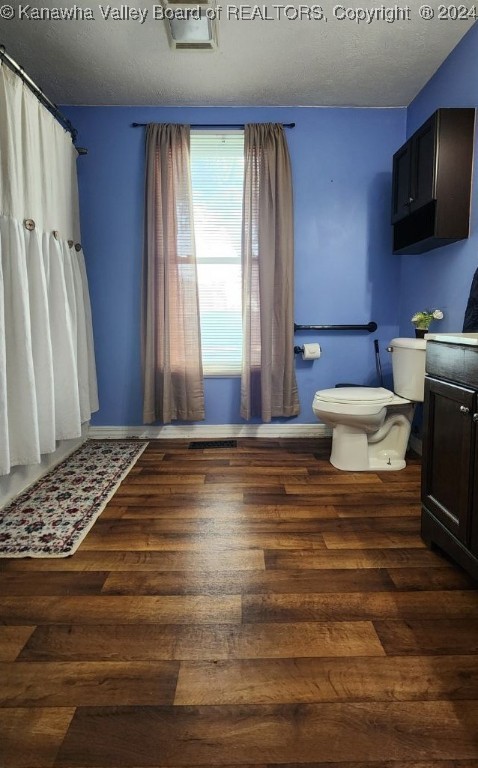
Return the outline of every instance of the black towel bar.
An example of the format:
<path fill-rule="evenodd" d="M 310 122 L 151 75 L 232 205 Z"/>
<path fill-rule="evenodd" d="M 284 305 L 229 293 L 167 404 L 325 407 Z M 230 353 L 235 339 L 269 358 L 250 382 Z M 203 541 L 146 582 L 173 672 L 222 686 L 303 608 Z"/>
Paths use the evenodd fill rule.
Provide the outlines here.
<path fill-rule="evenodd" d="M 294 323 L 294 331 L 308 330 L 313 331 L 367 331 L 371 334 L 377 330 L 377 324 L 372 321 L 367 324 L 330 325 L 302 325 Z"/>

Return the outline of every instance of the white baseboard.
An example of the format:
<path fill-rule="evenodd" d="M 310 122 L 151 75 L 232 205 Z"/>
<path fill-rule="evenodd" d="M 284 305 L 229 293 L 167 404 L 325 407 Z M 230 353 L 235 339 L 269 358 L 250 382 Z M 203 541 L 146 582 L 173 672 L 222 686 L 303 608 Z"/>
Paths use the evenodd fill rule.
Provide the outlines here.
<path fill-rule="evenodd" d="M 14 498 L 40 479 L 79 447 L 87 439 L 88 425 L 84 424 L 82 427 L 82 436 L 71 440 L 66 440 L 58 441 L 56 451 L 50 454 L 43 454 L 39 464 L 29 465 L 21 465 L 13 467 L 8 475 L 0 476 L 0 509 Z"/>
<path fill-rule="evenodd" d="M 254 437 L 267 438 L 321 438 L 331 436 L 331 431 L 326 425 L 318 423 L 316 424 L 271 424 L 193 425 L 135 426 L 136 427 L 112 426 L 90 427 L 88 437 L 94 439 L 114 439 L 131 438 L 154 439 L 213 439 Z"/>

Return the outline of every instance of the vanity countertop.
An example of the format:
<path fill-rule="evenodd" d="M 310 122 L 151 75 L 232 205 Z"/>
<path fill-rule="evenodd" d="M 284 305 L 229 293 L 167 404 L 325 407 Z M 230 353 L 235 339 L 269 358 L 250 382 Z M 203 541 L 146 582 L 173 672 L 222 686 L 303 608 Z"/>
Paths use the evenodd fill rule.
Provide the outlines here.
<path fill-rule="evenodd" d="M 425 335 L 425 340 L 454 344 L 463 344 L 473 346 L 478 346 L 478 333 L 463 333 L 457 332 L 455 333 L 452 332 L 448 333 L 429 333 Z"/>

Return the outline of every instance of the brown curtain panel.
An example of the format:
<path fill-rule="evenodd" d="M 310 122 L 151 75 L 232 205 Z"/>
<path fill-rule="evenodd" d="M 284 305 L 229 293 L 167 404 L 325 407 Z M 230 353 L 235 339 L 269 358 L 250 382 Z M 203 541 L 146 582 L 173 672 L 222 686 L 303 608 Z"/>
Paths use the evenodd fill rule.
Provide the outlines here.
<path fill-rule="evenodd" d="M 150 124 L 147 128 L 146 157 L 145 245 L 144 256 L 142 317 L 143 349 L 143 377 L 144 389 L 143 418 L 145 424 L 159 420 L 169 424 L 172 420 L 193 421 L 204 419 L 204 398 L 200 335 L 200 324 L 190 171 L 189 126 L 166 124 Z"/>
<path fill-rule="evenodd" d="M 261 417 L 263 422 L 269 422 L 272 417 L 289 417 L 297 415 L 300 411 L 294 363 L 294 311 L 293 307 L 294 273 L 293 212 L 292 183 L 289 154 L 282 126 L 274 124 L 251 124 L 245 126 L 245 169 L 242 247 L 243 275 L 243 332 L 244 340 L 241 388 L 241 416 L 246 419 Z"/>

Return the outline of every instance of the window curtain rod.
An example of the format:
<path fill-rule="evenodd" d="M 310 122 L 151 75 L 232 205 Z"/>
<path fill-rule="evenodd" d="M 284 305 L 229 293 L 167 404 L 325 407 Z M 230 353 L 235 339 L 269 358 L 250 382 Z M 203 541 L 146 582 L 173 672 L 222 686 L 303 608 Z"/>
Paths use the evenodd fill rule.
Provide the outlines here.
<path fill-rule="evenodd" d="M 40 102 L 67 131 L 71 134 L 73 144 L 77 137 L 77 131 L 70 121 L 48 97 L 44 93 L 40 87 L 31 79 L 20 65 L 10 56 L 6 52 L 5 46 L 0 43 L 0 62 L 6 64 L 28 87 Z M 79 155 L 83 155 L 87 154 L 87 149 L 76 147 Z"/>
<path fill-rule="evenodd" d="M 245 124 L 243 123 L 241 124 L 191 124 L 190 127 L 194 129 L 198 129 L 205 130 L 203 129 L 222 130 L 240 130 L 245 128 Z M 140 127 L 147 127 L 148 123 L 142 123 L 134 122 L 130 125 L 135 128 Z M 296 123 L 282 123 L 281 125 L 285 128 L 294 128 Z"/>

